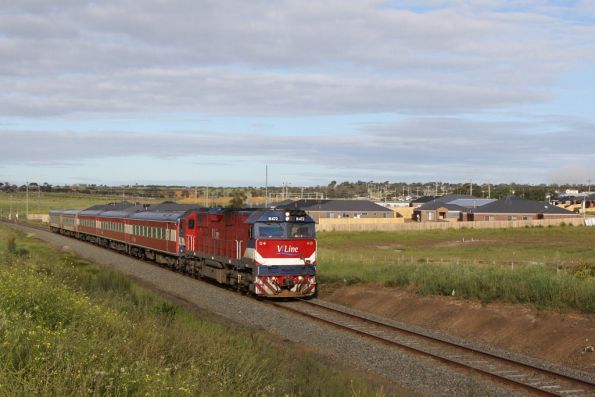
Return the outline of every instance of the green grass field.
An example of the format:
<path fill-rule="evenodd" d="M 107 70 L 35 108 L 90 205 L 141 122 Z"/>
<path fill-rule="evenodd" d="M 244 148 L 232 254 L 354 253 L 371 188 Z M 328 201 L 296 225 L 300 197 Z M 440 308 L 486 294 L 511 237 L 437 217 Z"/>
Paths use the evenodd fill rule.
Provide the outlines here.
<path fill-rule="evenodd" d="M 321 364 L 317 357 L 293 347 L 274 342 L 260 332 L 222 324 L 179 307 L 131 282 L 125 277 L 70 254 L 57 252 L 33 238 L 0 227 L 0 374 L 0 396 L 52 395 L 57 396 L 117 395 L 184 396 L 206 395 L 211 396 L 299 396 L 378 395 L 382 394 L 362 381 Z"/>
<path fill-rule="evenodd" d="M 122 196 L 101 196 L 81 194 L 53 193 L 48 193 L 33 191 L 29 193 L 29 214 L 46 214 L 53 209 L 83 209 L 98 204 L 105 204 L 122 200 Z M 26 196 L 25 192 L 11 193 L 0 192 L 0 206 L 1 218 L 6 218 L 12 206 L 13 215 L 18 210 L 20 216 L 25 215 L 26 205 Z M 131 202 L 139 201 L 145 203 L 153 203 L 165 201 L 162 199 L 158 200 L 156 199 L 138 198 L 126 196 L 125 199 Z"/>
<path fill-rule="evenodd" d="M 351 233 L 330 232 L 318 234 L 319 257 L 318 257 L 320 281 L 327 284 L 381 282 L 387 286 L 407 288 L 422 294 L 452 295 L 487 302 L 498 301 L 533 304 L 544 308 L 571 309 L 591 313 L 595 312 L 595 228 L 567 227 L 548 228 L 443 230 L 418 232 L 373 232 Z"/>

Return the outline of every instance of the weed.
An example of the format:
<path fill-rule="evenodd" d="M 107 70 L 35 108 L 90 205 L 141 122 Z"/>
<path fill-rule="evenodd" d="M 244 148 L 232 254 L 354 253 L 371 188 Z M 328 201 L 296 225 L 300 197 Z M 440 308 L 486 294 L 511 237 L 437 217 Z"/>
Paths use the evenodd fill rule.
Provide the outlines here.
<path fill-rule="evenodd" d="M 131 282 L 121 274 L 109 271 L 75 256 L 57 252 L 36 241 L 0 227 L 0 250 L 9 251 L 9 238 L 15 236 L 14 248 L 27 247 L 30 254 L 0 267 L 0 389 L 0 395 L 152 395 L 183 396 L 203 395 L 242 396 L 289 395 L 369 395 L 380 394 L 363 382 L 318 363 L 318 358 L 289 346 L 275 344 L 262 335 L 240 327 L 229 327 L 200 317 Z"/>

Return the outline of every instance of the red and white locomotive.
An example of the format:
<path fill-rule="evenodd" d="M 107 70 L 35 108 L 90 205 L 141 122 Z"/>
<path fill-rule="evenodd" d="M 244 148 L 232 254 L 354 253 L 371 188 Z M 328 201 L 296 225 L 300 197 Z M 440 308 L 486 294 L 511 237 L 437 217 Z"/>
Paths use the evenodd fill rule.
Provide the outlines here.
<path fill-rule="evenodd" d="M 50 210 L 50 225 L 51 231 L 113 249 L 146 260 L 150 260 L 196 277 L 204 277 L 262 297 L 308 297 L 317 294 L 315 222 L 302 210 L 270 209 L 215 209 L 201 208 L 194 205 L 178 204 L 168 202 L 150 206 L 139 205 L 123 202 L 95 206 L 82 210 Z"/>

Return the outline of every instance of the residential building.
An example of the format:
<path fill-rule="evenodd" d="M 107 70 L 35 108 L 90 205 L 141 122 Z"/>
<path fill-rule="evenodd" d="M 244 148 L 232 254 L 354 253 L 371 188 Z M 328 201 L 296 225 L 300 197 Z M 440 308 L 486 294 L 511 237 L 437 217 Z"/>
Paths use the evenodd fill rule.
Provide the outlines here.
<path fill-rule="evenodd" d="M 548 219 L 556 219 L 573 218 L 578 216 L 578 214 L 556 206 L 550 203 L 529 200 L 512 196 L 498 200 L 471 210 L 467 213 L 466 220 L 471 221 L 490 221 L 513 220 Z"/>
<path fill-rule="evenodd" d="M 316 222 L 322 218 L 391 218 L 395 217 L 394 212 L 390 209 L 374 203 L 368 200 L 334 200 L 330 199 L 324 200 L 309 200 L 305 199 L 289 203 L 284 202 L 276 207 L 280 208 L 299 209 L 306 211 Z"/>
<path fill-rule="evenodd" d="M 434 199 L 414 209 L 412 220 L 421 222 L 451 221 L 460 221 L 465 220 L 465 214 L 473 209 L 497 200 L 494 199 L 487 199 L 466 195 L 445 195 Z"/>

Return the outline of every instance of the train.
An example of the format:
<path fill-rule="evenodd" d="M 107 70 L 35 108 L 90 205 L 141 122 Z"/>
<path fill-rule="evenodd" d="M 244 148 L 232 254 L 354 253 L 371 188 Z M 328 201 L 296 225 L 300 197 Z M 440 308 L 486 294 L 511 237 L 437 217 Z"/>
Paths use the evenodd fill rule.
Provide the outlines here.
<path fill-rule="evenodd" d="M 317 296 L 316 261 L 317 246 L 314 220 L 302 210 L 278 208 L 235 209 L 227 208 L 206 208 L 190 204 L 179 204 L 171 202 L 149 205 L 125 202 L 96 205 L 83 210 L 53 210 L 49 212 L 50 231 L 85 241 L 123 253 L 139 259 L 150 261 L 196 278 L 204 278 L 260 298 L 311 298 Z"/>

